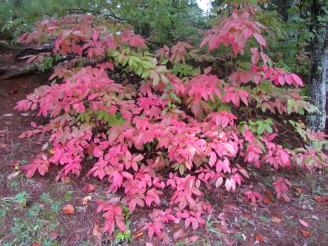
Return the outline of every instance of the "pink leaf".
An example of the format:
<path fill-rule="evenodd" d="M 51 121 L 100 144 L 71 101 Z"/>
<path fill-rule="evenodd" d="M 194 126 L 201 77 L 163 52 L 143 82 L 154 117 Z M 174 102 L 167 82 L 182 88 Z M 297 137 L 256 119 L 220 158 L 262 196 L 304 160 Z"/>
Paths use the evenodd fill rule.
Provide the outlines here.
<path fill-rule="evenodd" d="M 266 46 L 266 42 L 262 35 L 258 34 L 259 33 L 254 33 L 254 36 L 256 40 L 257 40 L 260 45 L 265 46 Z"/>
<path fill-rule="evenodd" d="M 303 226 L 307 227 L 310 225 L 308 223 L 301 219 L 299 219 L 299 221 Z"/>
<path fill-rule="evenodd" d="M 299 76 L 295 74 L 291 74 L 291 75 L 295 81 L 296 83 L 297 84 L 301 86 L 305 85 L 303 83 L 303 82 Z"/>
<path fill-rule="evenodd" d="M 198 240 L 199 238 L 199 236 L 193 236 L 189 238 L 189 242 L 193 243 L 194 242 Z"/>

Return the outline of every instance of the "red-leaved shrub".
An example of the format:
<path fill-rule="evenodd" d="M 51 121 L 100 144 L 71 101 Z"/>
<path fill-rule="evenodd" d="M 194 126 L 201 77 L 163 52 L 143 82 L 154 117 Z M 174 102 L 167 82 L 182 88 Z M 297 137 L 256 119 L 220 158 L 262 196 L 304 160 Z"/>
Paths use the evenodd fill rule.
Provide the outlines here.
<path fill-rule="evenodd" d="M 37 172 L 43 176 L 54 164 L 63 168 L 56 178 L 60 179 L 70 174 L 81 175 L 82 161 L 91 156 L 96 160 L 87 174 L 109 182 L 109 192 L 121 194 L 99 205 L 98 212 L 102 212 L 106 221 L 103 229 L 111 234 L 117 229 L 124 232 L 126 228 L 124 206 L 131 212 L 146 206 L 154 209 L 146 226 L 149 230 L 149 236 L 160 235 L 164 223 L 184 221 L 185 227 L 195 229 L 205 224 L 204 216 L 211 211 L 211 205 L 205 201 L 203 191 L 223 187 L 228 191 L 233 191 L 248 178 L 250 169 L 270 165 L 275 169 L 288 168 L 292 166 L 304 167 L 310 170 L 321 167 L 328 160 L 321 151 L 324 134 L 310 132 L 300 122 L 289 122 L 299 136 L 304 138 L 304 146 L 294 149 L 289 149 L 274 141 L 279 133 L 278 123 L 269 117 L 269 113 L 287 118 L 292 113 L 302 113 L 315 110 L 299 93 L 303 83 L 297 75 L 275 66 L 264 52 L 267 44 L 261 30 L 266 28 L 256 21 L 256 13 L 250 4 L 232 11 L 232 16 L 221 19 L 206 35 L 200 47 L 208 45 L 208 51 L 216 50 L 221 44 L 232 50 L 236 57 L 242 57 L 246 52 L 251 58 L 248 70 L 237 70 L 227 78 L 221 79 L 206 69 L 204 73 L 180 76 L 172 72 L 166 62 L 184 65 L 190 59 L 201 61 L 207 57 L 188 43 L 182 42 L 171 48 L 165 46 L 154 54 L 147 49 L 145 40 L 121 24 L 105 21 L 89 15 L 68 17 L 62 20 L 51 20 L 39 22 L 33 32 L 24 34 L 18 41 L 44 43 L 54 41 L 53 54 L 63 59 L 55 68 L 50 80 L 57 81 L 49 86 L 42 86 L 17 104 L 16 108 L 23 111 L 36 110 L 40 115 L 49 117 L 49 123 L 39 126 L 33 125 L 35 129 L 26 133 L 28 137 L 38 133 L 50 133 L 49 142 L 54 153 L 50 156 L 43 155 L 23 167 L 30 178 Z M 274 183 L 278 197 L 288 201 L 288 187 L 291 182 L 279 176 Z M 250 191 L 244 193 L 253 204 L 262 198 L 258 192 Z M 315 142 L 315 148 L 306 148 L 305 141 Z M 168 204 L 163 204 L 163 195 L 169 199 Z M 249 46 L 249 43 L 256 43 L 256 47 Z"/>

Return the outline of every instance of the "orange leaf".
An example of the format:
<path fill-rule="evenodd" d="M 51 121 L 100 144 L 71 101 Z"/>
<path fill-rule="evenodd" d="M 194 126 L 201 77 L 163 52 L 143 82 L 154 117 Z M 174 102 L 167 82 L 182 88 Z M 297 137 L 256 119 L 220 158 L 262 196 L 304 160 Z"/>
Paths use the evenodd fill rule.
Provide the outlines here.
<path fill-rule="evenodd" d="M 295 187 L 295 191 L 296 189 L 297 193 L 302 194 L 304 193 L 302 189 L 303 188 L 297 187 Z"/>
<path fill-rule="evenodd" d="M 49 154 L 53 155 L 55 152 L 52 148 L 50 151 L 49 149 Z"/>
<path fill-rule="evenodd" d="M 269 196 L 265 196 L 263 200 L 264 203 L 267 204 L 271 204 L 272 202 L 271 198 Z"/>
<path fill-rule="evenodd" d="M 143 235 L 144 233 L 142 230 L 141 232 L 137 232 L 137 233 L 132 235 L 133 239 L 135 239 Z"/>
<path fill-rule="evenodd" d="M 255 239 L 257 239 L 255 240 L 261 243 L 265 242 L 264 241 L 264 237 L 263 236 L 259 234 L 260 235 L 256 235 Z"/>
<path fill-rule="evenodd" d="M 67 176 L 65 176 L 63 180 L 63 183 L 66 184 L 70 182 L 70 178 Z"/>
<path fill-rule="evenodd" d="M 64 213 L 68 215 L 70 215 L 74 214 L 74 207 L 72 205 L 68 204 L 69 205 L 65 205 L 62 210 L 63 210 Z"/>
<path fill-rule="evenodd" d="M 268 196 L 270 196 L 274 193 L 271 191 L 266 191 L 264 193 Z"/>
<path fill-rule="evenodd" d="M 16 205 L 21 207 L 22 208 L 26 208 L 27 204 L 26 206 L 26 203 L 16 203 Z"/>
<path fill-rule="evenodd" d="M 36 243 L 32 244 L 32 246 L 41 246 L 41 244 L 39 243 Z"/>
<path fill-rule="evenodd" d="M 301 229 L 301 231 L 304 237 L 310 237 L 311 236 L 311 232 L 310 231 Z"/>
<path fill-rule="evenodd" d="M 23 139 L 21 138 L 26 138 L 26 134 L 23 133 L 19 135 L 18 138 Z"/>
<path fill-rule="evenodd" d="M 270 218 L 272 222 L 279 223 L 281 223 L 281 219 L 277 217 L 273 216 L 275 217 L 272 217 Z"/>

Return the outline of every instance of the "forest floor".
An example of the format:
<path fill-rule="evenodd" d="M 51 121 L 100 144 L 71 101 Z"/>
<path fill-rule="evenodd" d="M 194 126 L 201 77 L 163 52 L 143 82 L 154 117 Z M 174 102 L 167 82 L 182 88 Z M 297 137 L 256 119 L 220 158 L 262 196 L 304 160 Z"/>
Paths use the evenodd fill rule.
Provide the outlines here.
<path fill-rule="evenodd" d="M 96 213 L 96 199 L 108 199 L 111 195 L 105 192 L 107 184 L 96 179 L 83 176 L 77 177 L 72 176 L 63 182 L 55 182 L 58 169 L 52 167 L 51 172 L 43 176 L 36 175 L 30 180 L 18 169 L 30 161 L 41 152 L 46 136 L 41 135 L 25 139 L 21 132 L 32 129 L 29 122 L 33 121 L 39 124 L 47 120 L 32 113 L 27 114 L 13 109 L 16 103 L 39 86 L 48 83 L 46 74 L 31 74 L 9 79 L 0 79 L 0 245 L 117 245 L 98 232 L 103 222 L 100 215 Z M 147 221 L 148 210 L 136 210 L 130 218 L 131 222 L 132 242 L 124 241 L 116 244 L 125 245 L 161 245 L 253 245 L 257 244 L 266 245 L 328 245 L 328 173 L 321 175 L 314 173 L 310 174 L 296 169 L 292 169 L 285 173 L 285 177 L 292 181 L 293 187 L 290 193 L 291 203 L 286 203 L 276 199 L 271 182 L 271 178 L 274 170 L 270 169 L 260 172 L 254 171 L 251 179 L 246 182 L 233 193 L 221 189 L 205 194 L 205 199 L 214 205 L 212 215 L 207 217 L 207 226 L 194 231 L 190 228 L 185 230 L 183 224 L 166 225 L 161 237 L 149 238 L 143 224 Z M 264 199 L 256 205 L 250 204 L 242 193 L 250 187 L 262 194 Z M 3 53 L 2 68 L 14 65 L 7 62 L 16 54 L 9 53 Z M 62 209 L 67 205 L 72 205 L 75 213 L 69 214 Z M 93 186 L 95 191 L 89 188 Z M 190 241 L 197 238 L 195 242 Z"/>

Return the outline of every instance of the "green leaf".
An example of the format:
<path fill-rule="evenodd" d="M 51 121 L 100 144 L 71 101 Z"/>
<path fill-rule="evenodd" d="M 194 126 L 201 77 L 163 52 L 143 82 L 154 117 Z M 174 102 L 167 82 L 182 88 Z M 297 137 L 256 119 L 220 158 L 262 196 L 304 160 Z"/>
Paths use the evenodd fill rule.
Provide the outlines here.
<path fill-rule="evenodd" d="M 170 108 L 168 107 L 167 107 L 162 111 L 162 115 L 166 115 Z"/>
<path fill-rule="evenodd" d="M 153 80 L 153 86 L 157 86 L 160 80 L 159 76 L 157 75 L 156 75 Z"/>
<path fill-rule="evenodd" d="M 218 112 L 224 111 L 228 111 L 226 112 L 231 113 L 231 108 L 228 104 L 224 104 L 219 107 Z"/>
<path fill-rule="evenodd" d="M 181 102 L 180 98 L 177 97 L 175 93 L 171 92 L 170 93 L 171 98 L 178 102 L 178 103 L 182 103 Z"/>
<path fill-rule="evenodd" d="M 270 125 L 266 124 L 264 124 L 265 129 L 268 133 L 272 133 L 273 131 L 272 127 Z"/>
<path fill-rule="evenodd" d="M 185 166 L 182 164 L 180 164 L 179 167 L 179 171 L 180 175 L 183 175 L 185 171 Z"/>
<path fill-rule="evenodd" d="M 291 114 L 294 106 L 295 106 L 296 102 L 293 100 L 289 99 L 287 102 L 287 110 L 288 114 Z"/>
<path fill-rule="evenodd" d="M 258 135 L 261 135 L 264 131 L 265 127 L 263 123 L 264 122 L 259 122 L 258 126 L 258 130 L 257 131 Z"/>
<path fill-rule="evenodd" d="M 164 75 L 161 75 L 161 80 L 166 84 L 168 84 L 170 82 L 168 78 Z"/>

